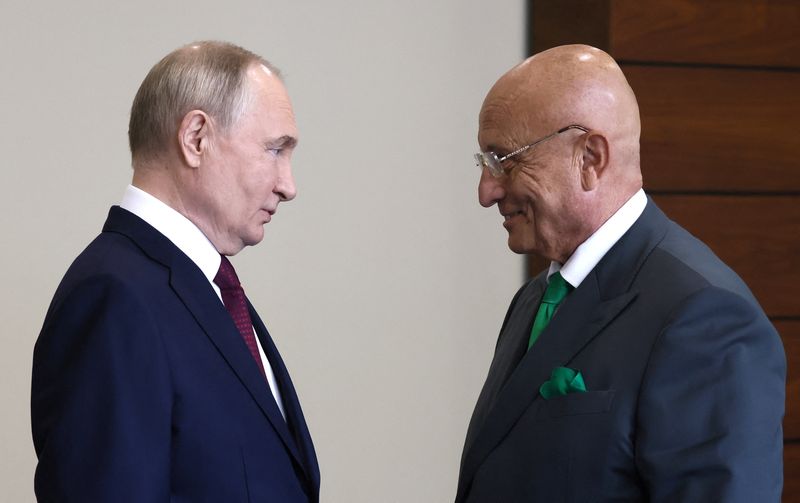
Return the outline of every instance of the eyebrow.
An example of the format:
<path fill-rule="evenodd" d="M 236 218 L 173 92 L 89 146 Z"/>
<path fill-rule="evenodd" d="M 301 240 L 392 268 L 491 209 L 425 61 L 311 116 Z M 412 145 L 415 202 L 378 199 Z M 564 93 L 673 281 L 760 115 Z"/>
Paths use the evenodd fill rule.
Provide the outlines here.
<path fill-rule="evenodd" d="M 268 140 L 266 143 L 267 148 L 294 148 L 298 142 L 298 138 L 288 135 L 284 135 L 274 140 Z"/>
<path fill-rule="evenodd" d="M 489 144 L 484 152 L 493 152 L 501 157 L 507 153 L 512 151 L 512 150 L 505 147 L 498 146 L 493 144 Z"/>

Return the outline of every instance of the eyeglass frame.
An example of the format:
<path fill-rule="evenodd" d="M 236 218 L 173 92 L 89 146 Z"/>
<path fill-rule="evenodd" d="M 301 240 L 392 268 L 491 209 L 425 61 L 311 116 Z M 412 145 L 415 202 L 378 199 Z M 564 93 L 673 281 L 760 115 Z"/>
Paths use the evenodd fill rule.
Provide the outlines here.
<path fill-rule="evenodd" d="M 529 144 L 519 148 L 501 158 L 494 151 L 480 152 L 473 155 L 478 167 L 482 168 L 488 168 L 490 173 L 496 178 L 500 178 L 508 172 L 502 168 L 501 163 L 508 159 L 521 153 L 539 144 L 571 129 L 577 129 L 588 133 L 589 129 L 583 126 L 575 124 L 571 124 L 556 131 Z"/>

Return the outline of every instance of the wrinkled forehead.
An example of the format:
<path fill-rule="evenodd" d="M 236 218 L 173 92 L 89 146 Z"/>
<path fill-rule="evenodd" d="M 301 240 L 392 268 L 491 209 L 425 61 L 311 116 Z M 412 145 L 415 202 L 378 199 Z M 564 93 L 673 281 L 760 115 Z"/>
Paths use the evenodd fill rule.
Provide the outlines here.
<path fill-rule="evenodd" d="M 557 122 L 551 109 L 552 104 L 535 84 L 530 82 L 521 82 L 517 79 L 501 79 L 490 91 L 483 102 L 479 116 L 479 142 L 482 147 L 489 146 L 502 146 L 506 143 L 513 144 L 530 141 L 534 136 L 546 134 L 554 127 L 551 123 Z"/>

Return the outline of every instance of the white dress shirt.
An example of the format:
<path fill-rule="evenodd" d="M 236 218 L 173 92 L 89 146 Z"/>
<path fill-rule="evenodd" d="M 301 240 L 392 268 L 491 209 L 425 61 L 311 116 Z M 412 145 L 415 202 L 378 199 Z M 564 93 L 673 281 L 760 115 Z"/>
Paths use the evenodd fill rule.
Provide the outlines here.
<path fill-rule="evenodd" d="M 214 246 L 197 226 L 184 216 L 152 195 L 130 184 L 126 189 L 120 204 L 122 208 L 136 215 L 153 227 L 168 239 L 184 253 L 191 261 L 195 263 L 204 275 L 222 303 L 220 288 L 213 281 L 218 271 L 221 261 L 220 255 Z M 281 396 L 274 373 L 257 336 L 256 338 L 259 354 L 266 374 L 269 387 L 285 420 L 285 414 Z"/>
<path fill-rule="evenodd" d="M 588 238 L 580 245 L 576 249 L 570 257 L 563 265 L 556 262 L 551 262 L 547 275 L 549 281 L 550 276 L 558 271 L 567 282 L 576 289 L 610 249 L 632 226 L 646 208 L 647 198 L 643 190 L 640 189 Z"/>

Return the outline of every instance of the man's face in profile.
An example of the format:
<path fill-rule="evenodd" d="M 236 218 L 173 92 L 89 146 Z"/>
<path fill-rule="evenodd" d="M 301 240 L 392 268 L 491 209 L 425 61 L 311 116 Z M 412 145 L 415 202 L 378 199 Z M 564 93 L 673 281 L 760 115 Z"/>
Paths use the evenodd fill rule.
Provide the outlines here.
<path fill-rule="evenodd" d="M 294 198 L 296 193 L 290 162 L 298 134 L 293 110 L 283 83 L 264 66 L 258 65 L 247 71 L 250 99 L 241 118 L 225 133 L 217 134 L 212 141 L 203 182 L 204 218 L 217 236 L 223 236 L 226 249 L 239 251 L 245 246 L 258 244 L 264 237 L 264 224 L 269 223 L 280 201 L 288 201 Z"/>
<path fill-rule="evenodd" d="M 575 231 L 576 194 L 580 191 L 580 181 L 571 167 L 572 155 L 571 141 L 577 135 L 573 132 L 568 132 L 551 139 L 503 162 L 504 175 L 495 178 L 487 169 L 483 169 L 478 189 L 480 202 L 485 208 L 496 204 L 504 220 L 503 225 L 508 233 L 508 247 L 516 253 L 535 253 L 551 260 L 561 260 L 564 251 L 570 247 Z M 553 126 L 538 124 L 534 127 L 523 127 L 528 121 L 509 112 L 514 106 L 505 102 L 505 96 L 489 96 L 482 110 L 479 123 L 479 145 L 482 151 L 492 151 L 501 157 L 558 129 Z"/>

